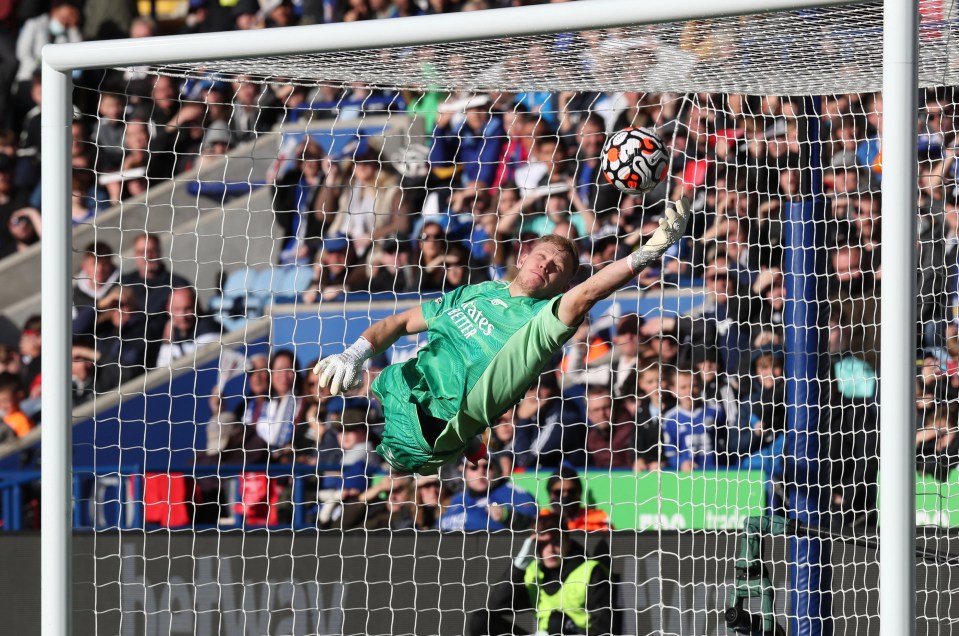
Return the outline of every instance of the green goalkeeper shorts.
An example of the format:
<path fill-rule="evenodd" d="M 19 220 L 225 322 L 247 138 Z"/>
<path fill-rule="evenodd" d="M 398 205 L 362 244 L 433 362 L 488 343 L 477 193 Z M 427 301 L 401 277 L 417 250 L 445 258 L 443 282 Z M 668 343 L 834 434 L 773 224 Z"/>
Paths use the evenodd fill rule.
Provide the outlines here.
<path fill-rule="evenodd" d="M 420 472 L 422 467 L 432 459 L 433 452 L 422 432 L 417 406 L 411 399 L 411 392 L 398 367 L 387 367 L 376 379 L 371 388 L 380 400 L 385 418 L 382 440 L 376 449 L 377 454 L 395 470 L 404 473 L 413 473 Z"/>

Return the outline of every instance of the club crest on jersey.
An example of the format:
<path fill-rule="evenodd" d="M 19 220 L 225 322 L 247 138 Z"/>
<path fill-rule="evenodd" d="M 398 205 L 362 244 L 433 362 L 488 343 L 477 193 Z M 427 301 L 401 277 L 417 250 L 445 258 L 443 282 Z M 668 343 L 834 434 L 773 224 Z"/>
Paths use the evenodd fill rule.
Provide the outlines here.
<path fill-rule="evenodd" d="M 453 323 L 460 331 L 464 338 L 470 338 L 479 331 L 486 336 L 490 336 L 494 328 L 492 323 L 485 317 L 480 309 L 476 307 L 475 301 L 470 300 L 458 307 L 452 309 L 447 312 L 448 316 Z"/>

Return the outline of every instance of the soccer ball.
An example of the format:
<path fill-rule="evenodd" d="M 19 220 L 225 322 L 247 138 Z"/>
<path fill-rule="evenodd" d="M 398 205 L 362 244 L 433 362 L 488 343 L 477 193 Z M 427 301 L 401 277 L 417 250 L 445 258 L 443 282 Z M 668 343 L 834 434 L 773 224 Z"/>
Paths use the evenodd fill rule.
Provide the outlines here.
<path fill-rule="evenodd" d="M 602 173 L 606 179 L 624 193 L 633 194 L 649 191 L 661 181 L 666 173 L 668 164 L 668 152 L 662 140 L 649 128 L 634 128 L 630 127 L 615 133 L 608 138 L 602 150 Z"/>

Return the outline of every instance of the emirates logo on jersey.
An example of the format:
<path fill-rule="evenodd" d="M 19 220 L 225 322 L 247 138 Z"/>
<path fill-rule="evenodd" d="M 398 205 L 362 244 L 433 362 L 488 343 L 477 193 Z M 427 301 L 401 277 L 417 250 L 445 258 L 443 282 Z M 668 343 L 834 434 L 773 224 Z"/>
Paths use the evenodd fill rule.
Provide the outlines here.
<path fill-rule="evenodd" d="M 490 336 L 494 328 L 493 324 L 485 317 L 480 309 L 476 307 L 475 301 L 468 301 L 461 306 L 450 310 L 447 315 L 463 336 L 465 338 L 470 338 L 478 332 L 483 333 L 486 337 Z"/>

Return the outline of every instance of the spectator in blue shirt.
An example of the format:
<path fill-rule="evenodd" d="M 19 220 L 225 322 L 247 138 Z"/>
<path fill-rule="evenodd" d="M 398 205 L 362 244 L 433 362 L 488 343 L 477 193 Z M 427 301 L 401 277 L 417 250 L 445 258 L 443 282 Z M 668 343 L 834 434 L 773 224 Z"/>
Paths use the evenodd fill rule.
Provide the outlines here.
<path fill-rule="evenodd" d="M 673 381 L 673 390 L 677 399 L 676 406 L 664 414 L 662 421 L 663 443 L 663 454 L 668 468 L 684 472 L 700 469 L 711 469 L 716 467 L 716 456 L 714 445 L 715 425 L 721 418 L 720 409 L 714 405 L 704 403 L 701 398 L 701 386 L 698 377 L 688 370 L 680 370 L 675 373 Z"/>
<path fill-rule="evenodd" d="M 530 526 L 537 514 L 536 502 L 531 494 L 514 486 L 509 480 L 503 478 L 497 464 L 482 459 L 475 465 L 463 464 L 464 489 L 455 495 L 444 509 L 439 524 L 440 531 L 463 531 L 468 532 L 510 529 L 523 529 Z"/>
<path fill-rule="evenodd" d="M 433 133 L 433 143 L 429 160 L 434 167 L 456 168 L 452 181 L 454 185 L 464 186 L 471 183 L 480 182 L 485 188 L 493 184 L 499 164 L 506 136 L 500 120 L 492 116 L 489 107 L 489 97 L 477 96 L 467 100 L 465 104 L 465 118 L 458 125 L 454 123 L 452 111 L 439 114 Z"/>
<path fill-rule="evenodd" d="M 325 466 L 340 466 L 340 473 L 327 475 L 322 478 L 321 489 L 340 491 L 344 500 L 358 496 L 369 488 L 371 477 L 379 463 L 372 446 L 368 439 L 367 413 L 359 409 L 348 409 L 344 411 L 342 421 L 335 424 L 333 428 L 339 441 L 339 448 L 331 449 L 320 453 L 319 463 Z"/>
<path fill-rule="evenodd" d="M 576 422 L 579 418 L 578 410 L 562 398 L 557 382 L 551 373 L 541 376 L 539 385 L 528 390 L 525 399 L 517 406 L 513 447 L 516 466 L 531 469 L 538 467 L 556 468 L 565 462 L 579 467 L 585 464 L 584 448 L 585 436 L 584 427 Z"/>

